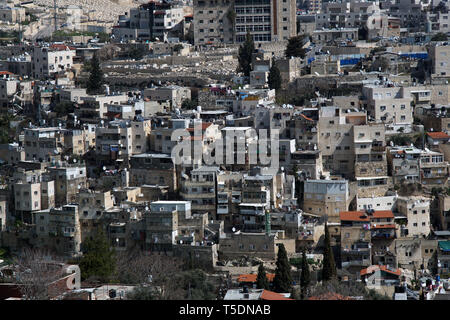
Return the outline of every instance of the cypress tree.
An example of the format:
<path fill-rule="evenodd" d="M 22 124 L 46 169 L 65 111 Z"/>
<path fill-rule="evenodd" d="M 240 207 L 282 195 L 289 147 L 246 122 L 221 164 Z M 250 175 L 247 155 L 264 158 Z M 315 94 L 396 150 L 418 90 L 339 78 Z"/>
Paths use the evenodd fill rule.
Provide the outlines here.
<path fill-rule="evenodd" d="M 99 229 L 93 239 L 88 239 L 82 244 L 83 254 L 79 265 L 81 270 L 82 279 L 87 279 L 91 277 L 96 277 L 103 281 L 109 281 L 115 272 L 116 263 L 114 250 L 110 246 L 109 242 L 103 230 Z"/>
<path fill-rule="evenodd" d="M 269 71 L 268 84 L 270 89 L 274 89 L 277 90 L 281 88 L 282 81 L 280 71 L 276 65 L 274 59 L 272 62 L 272 66 Z"/>
<path fill-rule="evenodd" d="M 258 271 L 257 280 L 256 284 L 258 289 L 269 289 L 269 283 L 267 278 L 265 269 L 263 265 L 263 263 L 262 262 L 259 266 Z"/>
<path fill-rule="evenodd" d="M 301 286 L 301 298 L 303 299 L 305 296 L 307 292 L 307 287 L 309 286 L 310 282 L 310 272 L 309 267 L 306 256 L 306 250 L 307 249 L 303 248 L 302 253 L 301 272 L 300 284 Z"/>
<path fill-rule="evenodd" d="M 290 264 L 288 260 L 287 255 L 285 248 L 283 244 L 278 244 L 278 254 L 276 263 L 276 267 L 275 276 L 273 282 L 273 287 L 275 292 L 280 292 L 284 293 L 291 292 L 292 288 L 292 278 L 290 268 L 291 270 Z"/>
<path fill-rule="evenodd" d="M 323 261 L 322 278 L 324 281 L 328 281 L 336 276 L 336 268 L 333 253 L 331 249 L 329 232 L 328 230 L 327 223 L 325 223 L 325 235 L 324 244 Z"/>
<path fill-rule="evenodd" d="M 285 51 L 285 55 L 287 58 L 294 57 L 299 57 L 303 59 L 305 56 L 306 52 L 304 48 L 303 47 L 303 42 L 304 36 L 302 35 L 298 35 L 300 36 L 295 36 L 288 39 L 288 43 L 286 48 Z"/>
<path fill-rule="evenodd" d="M 238 61 L 239 63 L 237 71 L 239 72 L 243 72 L 246 77 L 250 76 L 251 67 L 252 55 L 255 51 L 255 47 L 253 39 L 250 33 L 251 32 L 247 32 L 246 39 L 244 43 L 240 46 L 238 56 Z"/>
<path fill-rule="evenodd" d="M 90 63 L 90 73 L 89 78 L 87 84 L 87 93 L 89 94 L 93 94 L 100 93 L 102 86 L 104 82 L 103 72 L 101 69 L 99 60 L 96 53 L 95 53 Z"/>

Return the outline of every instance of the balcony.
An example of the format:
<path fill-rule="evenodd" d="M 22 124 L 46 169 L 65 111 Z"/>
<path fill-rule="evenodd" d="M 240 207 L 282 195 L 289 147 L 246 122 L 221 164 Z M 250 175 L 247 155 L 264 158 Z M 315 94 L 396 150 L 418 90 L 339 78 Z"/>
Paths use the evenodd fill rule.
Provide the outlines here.
<path fill-rule="evenodd" d="M 395 239 L 395 233 L 381 232 L 373 232 L 371 235 L 372 239 L 379 239 L 377 240 L 384 239 Z"/>
<path fill-rule="evenodd" d="M 228 194 L 226 193 L 218 193 L 217 198 L 217 202 L 220 204 L 224 203 L 227 204 L 228 202 Z"/>
<path fill-rule="evenodd" d="M 219 205 L 217 209 L 217 214 L 228 214 L 229 212 L 228 206 L 220 205 Z"/>
<path fill-rule="evenodd" d="M 62 234 L 63 237 L 73 237 L 75 236 L 75 232 L 73 231 L 63 231 Z"/>

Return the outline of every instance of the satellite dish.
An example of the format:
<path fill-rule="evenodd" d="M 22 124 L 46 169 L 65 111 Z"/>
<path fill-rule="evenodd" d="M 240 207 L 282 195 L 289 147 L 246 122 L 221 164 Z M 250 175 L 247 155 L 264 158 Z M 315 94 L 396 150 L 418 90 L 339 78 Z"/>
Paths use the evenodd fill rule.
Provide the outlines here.
<path fill-rule="evenodd" d="M 106 166 L 103 166 L 102 170 L 103 168 L 103 171 L 106 171 Z"/>
<path fill-rule="evenodd" d="M 232 229 L 233 234 L 235 231 L 236 233 L 236 230 L 234 226 Z"/>

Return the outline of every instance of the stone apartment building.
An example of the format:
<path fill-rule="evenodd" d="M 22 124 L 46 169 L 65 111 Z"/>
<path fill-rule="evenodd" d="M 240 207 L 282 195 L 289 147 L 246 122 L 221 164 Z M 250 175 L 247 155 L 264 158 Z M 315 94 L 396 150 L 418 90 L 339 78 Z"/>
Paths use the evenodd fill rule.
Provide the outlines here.
<path fill-rule="evenodd" d="M 359 197 L 376 196 L 384 196 L 390 185 L 391 180 L 388 174 L 385 139 L 385 129 L 384 124 L 368 123 L 366 124 L 353 126 L 353 147 L 355 160 L 354 167 L 355 173 L 354 177 L 357 182 L 358 188 L 357 192 Z"/>
<path fill-rule="evenodd" d="M 423 123 L 425 131 L 429 131 L 428 134 L 434 135 L 434 132 L 450 132 L 450 107 L 442 105 L 434 105 L 434 107 L 430 106 L 421 106 L 415 108 L 415 116 Z"/>
<path fill-rule="evenodd" d="M 352 152 L 355 142 L 359 138 L 353 138 L 352 132 L 353 126 L 358 125 L 366 124 L 366 113 L 361 111 L 349 109 L 345 111 L 337 107 L 322 107 L 319 112 L 318 129 L 316 134 L 318 138 L 318 149 L 322 151 L 322 157 L 324 169 L 334 174 L 342 174 L 346 177 L 350 178 L 354 176 L 355 161 L 354 152 Z M 305 137 L 309 140 L 309 135 Z"/>
<path fill-rule="evenodd" d="M 337 42 L 358 41 L 358 28 L 342 28 L 340 29 L 331 29 L 317 30 L 313 31 L 312 35 L 312 39 L 315 44 L 320 44 L 324 45 L 330 42 Z"/>
<path fill-rule="evenodd" d="M 449 60 L 450 56 L 450 45 L 447 43 L 437 43 L 428 47 L 429 54 L 432 62 L 432 75 L 438 77 L 449 77 L 450 73 L 450 64 Z"/>
<path fill-rule="evenodd" d="M 163 2 L 156 2 L 156 1 L 140 5 L 138 8 L 131 8 L 129 12 L 125 12 L 125 15 L 120 15 L 118 23 L 112 30 L 115 41 L 151 40 L 157 38 L 161 41 L 166 41 L 171 37 L 178 35 L 183 35 L 183 23 L 185 18 L 184 7 L 179 5 Z"/>
<path fill-rule="evenodd" d="M 145 220 L 147 237 L 146 244 L 150 245 L 158 250 L 171 250 L 176 243 L 184 243 L 201 242 L 205 239 L 206 231 L 211 229 L 207 228 L 208 222 L 208 217 L 206 213 L 202 213 L 198 214 L 192 213 L 191 201 L 155 201 L 150 204 L 150 213 L 146 213 Z"/>
<path fill-rule="evenodd" d="M 412 147 L 389 147 L 387 155 L 389 172 L 392 176 L 394 184 L 406 182 L 419 182 L 428 188 L 440 185 L 446 185 L 448 180 L 448 162 L 444 160 L 444 155 L 441 153 L 428 150 L 429 149 L 423 150 Z"/>
<path fill-rule="evenodd" d="M 32 76 L 37 79 L 43 79 L 52 77 L 56 73 L 67 71 L 71 69 L 73 64 L 73 59 L 75 55 L 75 49 L 63 44 L 54 44 L 48 47 L 32 47 Z"/>
<path fill-rule="evenodd" d="M 48 168 L 49 174 L 55 182 L 55 205 L 59 206 L 72 203 L 72 202 L 76 201 L 76 197 L 80 190 L 87 187 L 87 177 L 86 166 L 83 164 L 76 163 L 72 164 L 56 164 L 56 166 L 50 167 Z"/>
<path fill-rule="evenodd" d="M 41 162 L 50 162 L 55 159 L 60 160 L 60 155 L 63 151 L 64 143 L 64 130 L 57 127 L 52 127 L 50 128 L 28 128 L 24 129 L 24 138 L 25 160 L 33 160 Z"/>
<path fill-rule="evenodd" d="M 216 200 L 217 188 L 217 175 L 219 171 L 219 167 L 211 166 L 203 166 L 190 171 L 190 179 L 181 179 L 181 189 L 180 194 L 183 199 L 192 203 L 192 211 L 196 213 L 208 213 L 208 217 L 216 219 L 218 218 L 216 214 L 217 204 Z"/>
<path fill-rule="evenodd" d="M 217 214 L 218 220 L 224 221 L 224 227 L 226 231 L 230 231 L 236 218 L 236 224 L 238 220 L 239 209 L 239 205 L 242 200 L 242 183 L 243 173 L 239 172 L 228 172 L 220 171 L 217 176 Z"/>
<path fill-rule="evenodd" d="M 122 103 L 126 103 L 128 99 L 127 95 L 123 94 L 118 94 L 114 95 L 94 95 L 84 96 L 80 97 L 79 108 L 75 109 L 75 114 L 79 120 L 85 123 L 90 123 L 97 124 L 99 119 L 106 119 L 107 105 L 118 105 Z"/>
<path fill-rule="evenodd" d="M 96 151 L 97 161 L 103 161 L 108 162 L 120 159 L 129 159 L 130 155 L 145 153 L 149 147 L 149 138 L 151 130 L 151 120 L 136 121 L 116 120 L 108 123 L 107 127 L 96 127 Z"/>
<path fill-rule="evenodd" d="M 168 101 L 173 109 L 177 108 L 181 108 L 183 101 L 191 99 L 191 92 L 190 88 L 177 86 L 168 86 L 166 87 L 162 87 L 148 88 L 143 91 L 143 97 L 149 99 L 153 101 L 163 102 Z"/>
<path fill-rule="evenodd" d="M 201 45 L 231 43 L 244 43 L 247 32 L 250 32 L 255 43 L 285 41 L 297 34 L 296 25 L 296 2 L 291 0 L 260 0 L 256 1 L 242 0 L 225 0 L 221 1 L 199 0 L 194 0 L 194 41 L 195 45 Z"/>
<path fill-rule="evenodd" d="M 170 193 L 173 192 L 177 189 L 179 185 L 177 177 L 177 173 L 173 157 L 166 154 L 154 154 L 146 153 L 144 154 L 134 155 L 130 157 L 130 186 L 154 185 L 159 186 L 167 186 Z"/>
<path fill-rule="evenodd" d="M 163 210 L 151 210 L 153 211 L 146 212 L 144 216 L 146 237 L 145 242 L 145 248 L 158 251 L 171 251 L 172 247 L 176 244 L 176 238 L 178 234 L 178 214 L 176 210 L 167 211 Z"/>
<path fill-rule="evenodd" d="M 436 256 L 438 249 L 438 240 L 430 240 L 418 238 L 403 238 L 395 240 L 395 249 L 397 256 L 398 267 L 407 269 L 412 270 L 419 270 L 423 268 L 431 271 L 438 266 L 436 266 Z"/>
<path fill-rule="evenodd" d="M 387 156 L 389 172 L 393 179 L 394 184 L 405 182 L 419 182 L 420 178 L 420 158 L 422 150 L 418 149 L 414 147 L 402 147 L 388 147 Z"/>
<path fill-rule="evenodd" d="M 0 107 L 3 112 L 6 112 L 8 108 L 12 106 L 13 97 L 17 92 L 19 88 L 20 81 L 11 73 L 7 71 L 2 71 L 0 74 Z"/>
<path fill-rule="evenodd" d="M 394 249 L 394 242 L 396 238 L 396 226 L 394 222 L 394 216 L 391 210 L 382 211 L 368 210 L 365 211 L 344 211 L 340 212 L 341 231 L 341 235 L 344 234 L 344 240 L 347 237 L 346 244 L 349 240 L 351 233 L 354 237 L 354 244 L 358 244 L 359 241 L 362 242 L 361 246 L 367 254 L 367 248 L 364 244 L 364 239 L 367 239 L 365 234 L 366 232 L 370 234 L 370 246 L 369 246 L 372 264 L 397 266 L 396 255 Z M 353 227 L 355 226 L 360 228 L 361 233 L 355 232 L 350 233 L 345 231 L 347 227 Z M 361 257 L 363 262 L 367 264 L 368 255 Z"/>
<path fill-rule="evenodd" d="M 437 219 L 442 230 L 450 230 L 450 197 L 445 194 L 439 194 L 438 197 Z"/>
<path fill-rule="evenodd" d="M 81 232 L 78 207 L 77 205 L 65 205 L 60 208 L 53 208 L 36 212 L 35 217 L 35 225 L 37 238 L 36 247 L 52 250 L 65 257 L 73 257 L 78 256 L 81 252 Z"/>
<path fill-rule="evenodd" d="M 449 170 L 449 166 L 447 161 L 444 161 L 444 154 L 440 152 L 433 151 L 426 149 L 421 153 L 420 160 L 420 167 L 421 183 L 429 188 L 441 186 L 445 186 L 448 184 Z"/>
<path fill-rule="evenodd" d="M 417 0 L 398 0 L 394 1 L 387 1 L 383 2 L 382 7 L 391 17 L 400 18 L 401 23 L 401 27 L 407 28 L 409 32 L 416 32 L 424 30 L 426 21 L 425 18 L 424 8 L 427 5 L 425 1 Z"/>
<path fill-rule="evenodd" d="M 421 197 L 398 197 L 396 205 L 397 207 L 397 211 L 403 215 L 407 217 L 407 224 L 402 232 L 409 237 L 427 237 L 430 233 L 431 224 L 430 219 L 430 199 Z"/>
<path fill-rule="evenodd" d="M 392 130 L 398 130 L 401 126 L 405 129 L 411 125 L 413 121 L 413 114 L 412 103 L 413 99 L 407 90 L 403 88 L 389 83 L 386 83 L 382 85 L 365 85 L 362 90 L 364 107 L 368 112 L 369 120 L 373 120 L 378 122 L 382 122 L 390 126 Z"/>
<path fill-rule="evenodd" d="M 26 14 L 26 11 L 24 7 L 13 7 L 2 5 L 1 4 L 0 11 L 0 21 L 14 24 L 19 23 L 19 24 L 27 20 Z"/>
<path fill-rule="evenodd" d="M 12 192 L 14 200 L 15 217 L 25 222 L 29 223 L 33 223 L 33 213 L 37 211 L 54 207 L 55 203 L 55 182 L 41 171 L 39 170 L 30 170 L 26 171 L 19 167 L 17 171 L 14 175 L 14 182 L 12 185 Z"/>
<path fill-rule="evenodd" d="M 238 231 L 230 234 L 225 237 L 220 239 L 219 258 L 221 260 L 228 260 L 240 258 L 244 256 L 248 257 L 259 258 L 265 260 L 275 260 L 278 252 L 278 244 L 283 243 L 288 254 L 289 255 L 295 252 L 295 239 L 283 239 L 278 237 L 277 234 L 257 233 L 246 233 Z"/>
<path fill-rule="evenodd" d="M 80 129 L 74 129 L 70 130 L 65 130 L 63 131 L 64 137 L 64 152 L 81 156 L 82 155 L 87 151 L 87 145 L 85 142 L 85 131 Z"/>
<path fill-rule="evenodd" d="M 371 265 L 371 239 L 369 230 L 365 229 L 364 226 L 359 225 L 355 222 L 351 224 L 344 220 L 343 219 L 341 227 L 341 237 L 340 241 L 341 249 L 341 266 L 352 273 L 358 272 L 362 269 Z"/>
<path fill-rule="evenodd" d="M 442 276 L 447 276 L 450 272 L 450 241 L 438 241 L 437 263 L 437 273 Z"/>
<path fill-rule="evenodd" d="M 307 180 L 304 182 L 303 211 L 305 212 L 314 214 L 322 217 L 327 215 L 330 222 L 339 222 L 339 213 L 343 211 L 347 211 L 351 202 L 348 181 L 346 180 Z"/>

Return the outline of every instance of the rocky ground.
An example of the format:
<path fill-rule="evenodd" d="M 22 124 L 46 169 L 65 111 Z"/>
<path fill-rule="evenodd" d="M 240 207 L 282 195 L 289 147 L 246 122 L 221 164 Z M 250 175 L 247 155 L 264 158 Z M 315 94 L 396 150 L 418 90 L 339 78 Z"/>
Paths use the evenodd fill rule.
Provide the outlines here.
<path fill-rule="evenodd" d="M 57 0 L 57 8 L 64 8 L 70 5 L 75 5 L 82 8 L 85 14 L 91 11 L 96 11 L 97 19 L 100 21 L 117 22 L 118 16 L 128 12 L 130 8 L 136 7 L 140 4 L 131 0 L 129 1 L 98 0 L 79 0 L 75 2 L 70 0 Z M 53 0 L 34 0 L 34 4 L 38 6 L 45 7 L 53 8 Z"/>

